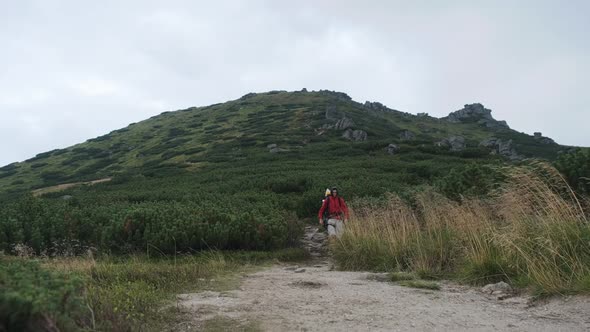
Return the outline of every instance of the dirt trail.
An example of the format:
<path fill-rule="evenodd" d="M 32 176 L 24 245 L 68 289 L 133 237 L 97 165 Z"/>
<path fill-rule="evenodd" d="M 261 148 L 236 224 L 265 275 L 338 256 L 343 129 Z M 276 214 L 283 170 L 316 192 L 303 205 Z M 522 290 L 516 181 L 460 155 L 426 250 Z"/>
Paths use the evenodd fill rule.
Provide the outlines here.
<path fill-rule="evenodd" d="M 481 293 L 479 289 L 444 282 L 440 291 L 413 289 L 382 281 L 386 275 L 373 273 L 332 271 L 330 260 L 324 254 L 325 234 L 312 227 L 308 227 L 304 243 L 315 259 L 302 266 L 276 266 L 244 277 L 241 286 L 238 290 L 223 293 L 209 292 L 179 295 L 179 304 L 191 319 L 176 328 L 183 330 L 199 330 L 207 320 L 223 317 L 239 323 L 257 322 L 264 331 L 455 331 L 467 330 L 490 331 L 502 330 L 525 331 L 590 331 L 590 297 L 576 297 L 556 299 L 531 306 L 528 297 L 514 297 L 502 300 Z"/>

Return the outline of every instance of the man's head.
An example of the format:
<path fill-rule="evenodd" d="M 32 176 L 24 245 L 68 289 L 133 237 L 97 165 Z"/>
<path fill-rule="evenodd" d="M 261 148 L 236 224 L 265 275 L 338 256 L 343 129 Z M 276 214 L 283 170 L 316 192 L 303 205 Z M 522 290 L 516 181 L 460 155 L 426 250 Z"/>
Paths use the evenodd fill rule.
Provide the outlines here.
<path fill-rule="evenodd" d="M 335 197 L 338 196 L 338 189 L 336 187 L 332 187 L 331 190 L 331 195 Z"/>

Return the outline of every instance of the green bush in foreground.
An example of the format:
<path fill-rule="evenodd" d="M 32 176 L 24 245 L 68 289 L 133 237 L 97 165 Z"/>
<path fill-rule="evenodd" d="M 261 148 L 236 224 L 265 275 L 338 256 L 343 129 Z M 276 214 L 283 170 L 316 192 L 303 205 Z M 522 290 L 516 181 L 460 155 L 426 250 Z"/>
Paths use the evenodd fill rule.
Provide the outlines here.
<path fill-rule="evenodd" d="M 4 258 L 0 257 L 0 331 L 34 331 L 58 329 L 68 331 L 89 324 L 89 311 L 84 305 L 84 285 L 82 279 L 76 276 L 44 269 L 36 262 Z"/>
<path fill-rule="evenodd" d="M 174 306 L 168 306 L 177 294 L 202 290 L 227 290 L 236 287 L 238 274 L 249 271 L 259 265 L 277 261 L 287 262 L 308 259 L 307 252 L 302 249 L 291 248 L 270 252 L 241 251 L 235 252 L 204 252 L 194 255 L 184 255 L 175 257 L 119 256 L 95 259 L 78 257 L 62 258 L 34 258 L 0 257 L 0 331 L 41 331 L 58 329 L 64 331 L 89 330 L 111 331 L 160 330 L 173 321 L 178 313 Z"/>

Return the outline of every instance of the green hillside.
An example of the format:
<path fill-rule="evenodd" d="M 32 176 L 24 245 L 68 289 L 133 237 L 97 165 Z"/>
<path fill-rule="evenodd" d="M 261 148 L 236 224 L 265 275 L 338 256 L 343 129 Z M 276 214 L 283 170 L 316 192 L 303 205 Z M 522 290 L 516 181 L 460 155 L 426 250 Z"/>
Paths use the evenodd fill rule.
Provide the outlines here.
<path fill-rule="evenodd" d="M 523 157 L 537 157 L 553 159 L 562 147 L 553 143 L 544 143 L 530 136 L 505 128 L 489 128 L 476 122 L 477 118 L 455 123 L 427 116 L 417 116 L 389 109 L 378 103 L 362 104 L 353 101 L 343 93 L 322 91 L 318 92 L 273 92 L 247 95 L 237 100 L 205 107 L 196 107 L 162 114 L 68 148 L 41 153 L 25 162 L 11 164 L 0 168 L 0 186 L 3 191 L 17 191 L 45 187 L 62 183 L 92 180 L 124 174 L 140 174 L 152 176 L 200 172 L 227 162 L 245 164 L 309 160 L 326 161 L 346 157 L 356 160 L 364 159 L 371 160 L 387 157 L 386 147 L 392 142 L 400 146 L 398 160 L 412 159 L 418 155 L 486 158 L 490 151 L 478 145 L 483 140 L 492 137 L 513 141 L 515 150 Z M 368 139 L 362 142 L 351 142 L 342 137 L 343 130 L 320 128 L 334 124 L 343 117 L 353 120 L 350 129 L 366 131 Z M 464 136 L 467 148 L 457 153 L 446 153 L 445 148 L 437 148 L 434 143 L 452 136 Z M 406 130 L 411 131 L 412 139 L 402 140 L 399 135 Z M 277 144 L 277 154 L 269 154 L 268 144 Z"/>
<path fill-rule="evenodd" d="M 65 149 L 42 153 L 27 161 L 6 166 L 0 169 L 1 200 L 6 204 L 0 210 L 0 248 L 9 251 L 15 243 L 24 243 L 39 251 L 55 248 L 55 243 L 76 243 L 110 251 L 144 250 L 149 244 L 165 252 L 218 248 L 267 249 L 288 246 L 296 242 L 299 230 L 297 219 L 312 217 L 317 213 L 321 193 L 327 186 L 338 185 L 346 198 L 379 197 L 389 191 L 408 196 L 420 186 L 436 186 L 449 195 L 484 194 L 498 176 L 486 166 L 533 157 L 552 159 L 564 148 L 541 136 L 535 137 L 516 132 L 493 118 L 482 105 L 474 104 L 443 119 L 394 111 L 378 103 L 356 103 L 343 93 L 325 91 L 277 92 L 247 95 L 226 103 L 165 113 Z M 62 184 L 112 178 L 113 180 L 93 185 L 79 185 L 43 194 L 42 198 L 20 197 L 33 190 Z"/>

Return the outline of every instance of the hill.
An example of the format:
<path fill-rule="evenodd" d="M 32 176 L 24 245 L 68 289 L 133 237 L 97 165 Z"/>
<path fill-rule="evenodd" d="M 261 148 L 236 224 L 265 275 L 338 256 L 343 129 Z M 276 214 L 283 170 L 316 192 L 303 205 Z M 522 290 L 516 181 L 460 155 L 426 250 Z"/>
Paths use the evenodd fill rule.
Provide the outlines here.
<path fill-rule="evenodd" d="M 530 157 L 553 159 L 563 147 L 540 135 L 530 136 L 510 129 L 506 122 L 494 120 L 490 111 L 479 104 L 472 104 L 441 119 L 422 114 L 414 115 L 393 110 L 377 102 L 356 103 L 343 93 L 326 91 L 312 92 L 303 91 L 295 92 L 274 91 L 260 94 L 249 94 L 237 100 L 205 107 L 194 107 L 174 112 L 167 112 L 71 147 L 42 153 L 22 163 L 14 163 L 0 168 L 0 186 L 3 191 L 14 192 L 51 186 L 71 182 L 89 181 L 126 174 L 142 174 L 146 176 L 162 176 L 187 172 L 195 172 L 224 163 L 250 164 L 283 161 L 322 160 L 345 157 L 357 160 L 366 157 L 379 158 L 388 157 L 388 150 L 402 160 L 421 155 L 441 155 L 466 158 L 489 158 L 490 152 L 514 160 Z"/>
<path fill-rule="evenodd" d="M 503 176 L 489 167 L 530 157 L 553 159 L 563 147 L 540 135 L 530 136 L 510 129 L 505 122 L 495 120 L 483 105 L 471 104 L 440 119 L 423 114 L 414 115 L 397 111 L 375 102 L 357 103 L 343 93 L 327 91 L 303 92 L 277 91 L 246 95 L 237 100 L 205 107 L 196 107 L 162 114 L 71 147 L 42 153 L 25 162 L 11 164 L 0 169 L 0 184 L 3 206 L 0 210 L 0 249 L 10 252 L 15 244 L 24 243 L 38 252 L 45 250 L 61 250 L 57 243 L 117 252 L 139 250 L 152 246 L 163 252 L 171 252 L 214 248 L 267 249 L 288 246 L 298 241 L 301 230 L 298 219 L 315 217 L 322 193 L 327 186 L 338 185 L 347 200 L 382 196 L 390 191 L 407 198 L 422 186 L 434 186 L 450 197 L 485 194 Z M 32 191 L 41 198 L 21 196 Z"/>

